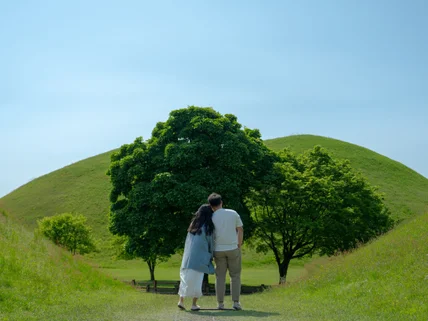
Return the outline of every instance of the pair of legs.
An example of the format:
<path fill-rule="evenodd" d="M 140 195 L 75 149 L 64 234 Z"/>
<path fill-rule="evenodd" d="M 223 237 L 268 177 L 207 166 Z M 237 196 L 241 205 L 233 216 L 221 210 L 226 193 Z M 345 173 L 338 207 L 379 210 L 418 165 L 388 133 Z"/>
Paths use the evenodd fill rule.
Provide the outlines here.
<path fill-rule="evenodd" d="M 216 266 L 216 285 L 215 283 L 217 301 L 219 305 L 219 308 L 222 308 L 225 294 L 225 286 L 226 274 L 228 270 L 230 277 L 231 294 L 232 300 L 234 303 L 234 308 L 240 308 L 239 302 L 241 287 L 241 249 L 234 249 L 236 250 L 224 251 L 218 251 L 214 252 L 214 258 Z"/>
<path fill-rule="evenodd" d="M 198 310 L 201 308 L 197 305 L 197 301 L 202 295 L 202 284 L 204 273 L 190 269 L 182 269 L 180 272 L 180 285 L 178 293 L 180 297 L 179 299 L 178 306 L 181 309 L 185 309 L 184 302 L 184 297 L 192 297 L 192 310 Z"/>
<path fill-rule="evenodd" d="M 196 297 L 195 296 L 192 300 L 192 308 L 193 310 L 197 309 L 201 309 L 200 308 L 197 304 L 197 302 L 198 298 Z M 182 309 L 185 309 L 184 302 L 184 297 L 182 296 L 181 295 L 178 303 L 178 307 Z"/>

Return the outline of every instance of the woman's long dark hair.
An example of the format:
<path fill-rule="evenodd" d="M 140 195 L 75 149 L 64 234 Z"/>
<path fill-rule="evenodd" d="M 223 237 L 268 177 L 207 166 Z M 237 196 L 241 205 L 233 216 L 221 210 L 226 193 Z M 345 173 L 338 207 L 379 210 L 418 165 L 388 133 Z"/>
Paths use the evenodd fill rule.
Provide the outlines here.
<path fill-rule="evenodd" d="M 214 225 L 212 221 L 212 216 L 213 212 L 211 206 L 208 204 L 204 204 L 199 208 L 191 222 L 187 232 L 189 232 L 195 235 L 196 234 L 201 234 L 202 230 L 202 228 L 205 224 L 205 231 L 207 235 L 211 235 L 213 233 L 214 229 Z"/>

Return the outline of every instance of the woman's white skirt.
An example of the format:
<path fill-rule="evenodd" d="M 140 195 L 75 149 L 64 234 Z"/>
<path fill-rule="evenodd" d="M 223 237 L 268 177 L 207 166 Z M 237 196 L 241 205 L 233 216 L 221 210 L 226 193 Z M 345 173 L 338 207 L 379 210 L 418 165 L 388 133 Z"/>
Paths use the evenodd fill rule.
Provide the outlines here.
<path fill-rule="evenodd" d="M 198 298 L 202 296 L 202 284 L 204 273 L 191 269 L 180 269 L 180 285 L 178 294 L 182 297 L 187 297 Z"/>

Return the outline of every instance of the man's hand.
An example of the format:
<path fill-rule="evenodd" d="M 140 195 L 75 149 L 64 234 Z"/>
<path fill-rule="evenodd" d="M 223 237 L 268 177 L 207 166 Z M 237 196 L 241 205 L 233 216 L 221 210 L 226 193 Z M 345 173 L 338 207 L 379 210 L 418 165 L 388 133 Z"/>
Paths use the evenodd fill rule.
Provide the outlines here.
<path fill-rule="evenodd" d="M 241 249 L 243 241 L 243 227 L 241 226 L 236 228 L 237 232 L 238 244 L 238 248 Z"/>

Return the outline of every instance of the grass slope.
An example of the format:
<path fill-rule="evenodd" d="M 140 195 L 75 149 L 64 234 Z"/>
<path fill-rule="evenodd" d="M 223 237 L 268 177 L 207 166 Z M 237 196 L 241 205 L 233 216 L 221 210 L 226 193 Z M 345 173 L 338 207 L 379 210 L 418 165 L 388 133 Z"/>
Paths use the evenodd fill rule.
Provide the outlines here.
<path fill-rule="evenodd" d="M 428 247 L 428 215 L 424 214 L 414 218 L 399 226 L 388 234 L 348 255 L 333 258 L 319 271 L 311 278 L 286 288 L 261 295 L 258 299 L 265 302 L 265 311 L 276 311 L 283 313 L 283 317 L 277 320 L 315 320 L 319 321 L 336 320 L 358 321 L 363 320 L 398 320 L 402 321 L 411 320 L 427 320 L 428 314 L 428 305 L 426 299 L 428 295 L 428 275 L 426 270 Z"/>
<path fill-rule="evenodd" d="M 428 294 L 426 265 L 428 249 L 428 215 L 420 215 L 351 254 L 331 259 L 311 278 L 284 288 L 277 288 L 261 294 L 241 296 L 244 311 L 202 311 L 198 312 L 178 311 L 176 306 L 177 296 L 156 295 L 138 292 L 107 277 L 38 237 L 0 217 L 0 320 L 82 320 L 116 320 L 190 320 L 194 321 L 257 320 L 273 321 L 280 320 L 341 320 L 354 321 L 377 320 L 426 320 L 428 313 L 426 298 Z M 199 303 L 204 307 L 215 307 L 215 297 L 203 297 Z M 231 306 L 228 297 L 225 305 Z"/>
<path fill-rule="evenodd" d="M 0 207 L 8 212 L 13 218 L 29 228 L 36 228 L 37 220 L 44 217 L 67 212 L 84 214 L 88 219 L 88 223 L 93 229 L 98 238 L 107 239 L 111 237 L 107 229 L 109 205 L 110 182 L 106 172 L 109 166 L 111 151 L 75 163 L 33 180 L 0 199 Z"/>
<path fill-rule="evenodd" d="M 112 309 L 120 310 L 130 304 L 142 307 L 151 305 L 155 297 L 147 297 L 145 302 L 141 302 L 141 296 L 125 285 L 102 274 L 68 253 L 46 241 L 38 235 L 30 232 L 4 218 L 0 214 L 0 320 L 91 320 L 85 316 L 96 311 L 98 320 L 110 320 L 110 312 L 115 313 Z"/>

